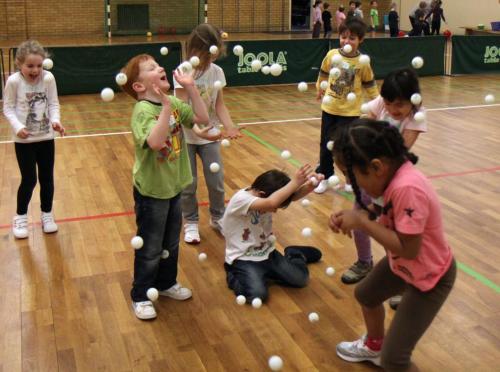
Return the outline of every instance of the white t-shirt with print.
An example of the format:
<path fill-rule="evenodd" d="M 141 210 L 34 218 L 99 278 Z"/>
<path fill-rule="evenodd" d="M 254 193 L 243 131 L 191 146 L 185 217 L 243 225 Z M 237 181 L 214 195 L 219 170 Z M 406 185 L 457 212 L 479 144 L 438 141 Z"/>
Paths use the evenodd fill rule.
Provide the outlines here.
<path fill-rule="evenodd" d="M 3 111 L 12 128 L 14 141 L 20 143 L 28 143 L 49 140 L 54 138 L 54 132 L 51 124 L 55 122 L 60 122 L 60 117 L 59 104 L 55 80 L 51 72 L 44 70 L 39 76 L 37 81 L 33 84 L 28 83 L 20 72 L 16 72 L 7 79 L 6 85 L 4 91 L 4 96 Z M 28 138 L 24 139 L 17 136 L 17 133 L 24 128 L 31 134 Z M 46 76 L 52 76 L 47 79 Z"/>
<path fill-rule="evenodd" d="M 387 121 L 390 124 L 397 127 L 400 133 L 402 133 L 404 129 L 408 129 L 417 131 L 422 132 L 427 132 L 427 125 L 426 120 L 419 122 L 415 121 L 413 115 L 410 115 L 402 120 L 396 120 L 392 118 L 386 109 L 382 95 L 378 97 L 369 102 L 368 105 L 369 112 L 379 120 Z M 422 107 L 418 110 L 425 112 L 425 108 Z"/>
<path fill-rule="evenodd" d="M 202 99 L 205 103 L 209 116 L 209 124 L 215 127 L 209 131 L 209 134 L 214 134 L 220 130 L 217 127 L 220 123 L 216 113 L 216 109 L 215 106 L 219 90 L 214 88 L 215 81 L 219 80 L 222 87 L 226 86 L 226 81 L 224 73 L 221 67 L 213 63 L 211 63 L 207 70 L 199 77 L 195 80 L 195 84 L 199 92 Z M 183 128 L 187 144 L 204 144 L 214 142 L 202 138 L 196 135 L 192 129 Z M 182 86 L 174 79 L 174 89 L 182 88 Z"/>
<path fill-rule="evenodd" d="M 226 244 L 225 263 L 232 264 L 234 260 L 261 261 L 268 259 L 269 254 L 276 248 L 269 238 L 272 234 L 272 213 L 268 212 L 264 213 L 249 209 L 253 202 L 259 198 L 253 195 L 249 191 L 242 189 L 237 192 L 231 199 L 228 204 L 224 215 L 221 222 Z"/>

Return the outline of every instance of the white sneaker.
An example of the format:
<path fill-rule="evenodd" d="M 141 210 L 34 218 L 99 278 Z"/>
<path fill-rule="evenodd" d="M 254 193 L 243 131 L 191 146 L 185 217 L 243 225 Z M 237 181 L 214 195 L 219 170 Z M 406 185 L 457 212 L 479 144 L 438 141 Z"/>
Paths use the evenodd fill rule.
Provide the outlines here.
<path fill-rule="evenodd" d="M 156 318 L 157 314 L 154 307 L 152 302 L 150 301 L 144 301 L 140 302 L 132 302 L 132 307 L 135 313 L 136 317 L 143 320 L 152 319 Z"/>
<path fill-rule="evenodd" d="M 56 223 L 55 222 L 52 212 L 42 212 L 41 217 L 42 224 L 42 228 L 44 233 L 53 233 L 58 231 L 58 227 Z"/>
<path fill-rule="evenodd" d="M 186 223 L 184 226 L 184 241 L 189 244 L 199 244 L 201 240 L 197 223 Z"/>
<path fill-rule="evenodd" d="M 345 184 L 344 188 L 345 192 L 352 193 L 353 191 L 352 185 L 350 184 Z"/>
<path fill-rule="evenodd" d="M 28 218 L 27 214 L 23 214 L 25 215 L 16 215 L 13 219 L 12 229 L 14 237 L 18 239 L 24 239 L 28 237 Z"/>
<path fill-rule="evenodd" d="M 220 223 L 220 219 L 216 219 L 210 218 L 209 223 L 209 224 L 213 229 L 217 231 L 221 234 L 223 235 L 221 221 Z"/>
<path fill-rule="evenodd" d="M 159 292 L 160 295 L 172 298 L 176 300 L 184 300 L 188 299 L 192 297 L 192 291 L 188 288 L 183 287 L 178 283 L 177 283 L 168 289 Z"/>
<path fill-rule="evenodd" d="M 315 193 L 320 194 L 324 193 L 328 188 L 328 181 L 326 180 L 322 180 L 319 184 L 314 190 Z"/>
<path fill-rule="evenodd" d="M 356 341 L 350 342 L 342 342 L 337 345 L 336 350 L 338 356 L 343 359 L 350 362 L 356 362 L 369 361 L 378 366 L 382 365 L 381 364 L 380 356 L 382 351 L 376 351 L 372 350 L 367 346 L 365 344 L 366 336 L 364 336 Z"/>

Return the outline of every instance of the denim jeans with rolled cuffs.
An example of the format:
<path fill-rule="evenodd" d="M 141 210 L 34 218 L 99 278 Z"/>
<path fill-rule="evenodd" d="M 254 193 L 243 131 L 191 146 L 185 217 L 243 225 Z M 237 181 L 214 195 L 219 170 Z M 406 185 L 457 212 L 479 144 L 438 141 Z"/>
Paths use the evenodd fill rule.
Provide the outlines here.
<path fill-rule="evenodd" d="M 137 235 L 143 238 L 143 248 L 135 250 L 134 271 L 134 279 L 131 293 L 131 297 L 134 302 L 147 301 L 146 291 L 153 287 L 161 291 L 169 288 L 177 283 L 177 270 L 179 246 L 179 238 L 181 230 L 182 218 L 180 194 L 170 199 L 158 199 L 141 195 L 134 187 L 134 194 L 137 231 Z M 166 259 L 162 258 L 162 250 L 166 250 L 170 253 Z"/>

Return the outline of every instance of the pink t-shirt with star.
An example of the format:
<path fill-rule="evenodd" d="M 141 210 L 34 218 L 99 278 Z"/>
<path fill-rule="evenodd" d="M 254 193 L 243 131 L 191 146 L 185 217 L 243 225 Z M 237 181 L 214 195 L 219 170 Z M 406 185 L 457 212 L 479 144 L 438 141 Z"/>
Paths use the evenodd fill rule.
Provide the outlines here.
<path fill-rule="evenodd" d="M 379 219 L 379 223 L 402 234 L 413 235 L 422 235 L 422 241 L 419 253 L 414 259 L 408 259 L 395 255 L 388 250 L 387 253 L 392 271 L 408 283 L 423 291 L 427 291 L 433 288 L 449 268 L 453 255 L 444 235 L 440 205 L 437 195 L 429 181 L 422 173 L 415 168 L 411 162 L 407 161 L 397 171 L 384 193 L 383 197 L 385 202 L 384 211 Z"/>

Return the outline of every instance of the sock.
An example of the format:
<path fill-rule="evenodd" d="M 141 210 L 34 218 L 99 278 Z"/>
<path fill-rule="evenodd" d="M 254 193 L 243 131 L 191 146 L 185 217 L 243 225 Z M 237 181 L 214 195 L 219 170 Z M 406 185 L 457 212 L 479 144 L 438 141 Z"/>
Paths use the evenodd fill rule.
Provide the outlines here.
<path fill-rule="evenodd" d="M 373 338 L 368 336 L 365 341 L 365 345 L 370 349 L 373 351 L 380 351 L 382 347 L 383 341 L 383 337 L 381 338 Z"/>

